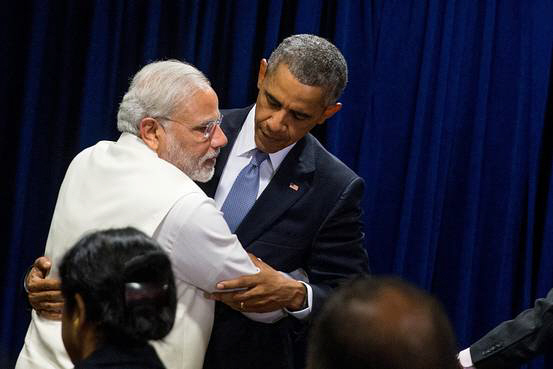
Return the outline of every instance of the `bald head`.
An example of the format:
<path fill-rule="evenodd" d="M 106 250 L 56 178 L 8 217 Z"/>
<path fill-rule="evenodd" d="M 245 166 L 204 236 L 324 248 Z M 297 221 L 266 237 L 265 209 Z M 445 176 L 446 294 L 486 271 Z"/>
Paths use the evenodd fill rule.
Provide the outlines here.
<path fill-rule="evenodd" d="M 439 303 L 432 297 L 420 290 L 399 280 L 393 279 L 359 279 L 342 288 L 328 301 L 316 322 L 311 335 L 309 358 L 309 369 L 359 368 L 380 369 L 439 369 L 456 368 L 456 346 L 451 327 Z"/>

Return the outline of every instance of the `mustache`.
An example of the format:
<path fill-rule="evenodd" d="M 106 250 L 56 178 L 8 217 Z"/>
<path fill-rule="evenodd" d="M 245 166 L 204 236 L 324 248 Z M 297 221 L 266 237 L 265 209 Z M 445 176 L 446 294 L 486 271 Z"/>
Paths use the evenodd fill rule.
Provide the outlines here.
<path fill-rule="evenodd" d="M 202 161 L 209 160 L 209 159 L 213 159 L 217 158 L 220 152 L 220 148 L 218 148 L 212 152 L 209 152 L 204 156 Z"/>

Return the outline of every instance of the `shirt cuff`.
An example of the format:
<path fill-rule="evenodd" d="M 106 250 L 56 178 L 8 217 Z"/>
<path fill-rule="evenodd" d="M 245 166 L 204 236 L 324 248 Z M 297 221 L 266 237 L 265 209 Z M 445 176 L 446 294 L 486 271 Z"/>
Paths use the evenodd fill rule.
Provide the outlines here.
<path fill-rule="evenodd" d="M 310 314 L 312 309 L 312 306 L 313 294 L 311 286 L 309 284 L 302 281 L 298 281 L 301 283 L 305 286 L 307 293 L 307 307 L 301 310 L 295 311 L 291 311 L 285 308 L 284 310 L 290 315 L 298 319 L 303 319 L 307 318 Z"/>
<path fill-rule="evenodd" d="M 263 323 L 268 324 L 274 323 L 279 320 L 283 318 L 287 314 L 281 309 L 273 311 L 266 313 L 256 313 L 242 312 L 243 315 L 252 320 Z"/>
<path fill-rule="evenodd" d="M 464 368 L 474 369 L 472 359 L 470 352 L 470 347 L 462 351 L 458 354 L 458 358 L 459 362 L 462 366 Z"/>

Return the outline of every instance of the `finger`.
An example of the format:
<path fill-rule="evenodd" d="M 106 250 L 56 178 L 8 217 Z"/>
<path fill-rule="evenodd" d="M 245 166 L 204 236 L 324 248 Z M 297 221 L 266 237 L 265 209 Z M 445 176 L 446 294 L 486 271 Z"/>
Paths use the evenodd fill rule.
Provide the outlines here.
<path fill-rule="evenodd" d="M 63 301 L 56 302 L 48 301 L 40 301 L 34 300 L 29 302 L 31 303 L 31 304 L 35 310 L 49 310 L 62 311 L 64 305 Z"/>
<path fill-rule="evenodd" d="M 53 313 L 62 313 L 64 304 L 62 303 L 39 303 L 41 304 L 32 305 L 33 308 L 38 311 L 47 311 Z"/>
<path fill-rule="evenodd" d="M 254 264 L 256 266 L 262 270 L 265 269 L 269 269 L 274 271 L 274 268 L 273 268 L 268 264 L 264 262 L 261 258 L 259 258 L 252 254 L 247 254 L 251 257 L 250 258 Z"/>
<path fill-rule="evenodd" d="M 42 310 L 46 310 L 58 312 L 62 312 L 64 307 L 64 302 L 43 302 L 31 301 L 29 302 L 33 309 L 37 310 L 38 311 Z"/>
<path fill-rule="evenodd" d="M 37 309 L 37 314 L 42 317 L 47 319 L 52 320 L 60 321 L 62 318 L 62 313 L 57 312 L 53 312 L 45 310 L 38 311 Z"/>
<path fill-rule="evenodd" d="M 245 301 L 251 302 L 255 302 L 263 299 L 267 299 L 267 293 L 264 288 L 258 286 L 251 289 L 231 292 L 215 292 L 212 294 L 214 300 L 229 303 Z"/>
<path fill-rule="evenodd" d="M 263 267 L 268 266 L 268 265 L 264 263 L 261 259 L 252 254 L 249 254 L 250 258 L 254 264 L 255 266 L 259 267 Z"/>
<path fill-rule="evenodd" d="M 225 302 L 226 305 L 237 311 L 242 312 L 241 307 L 240 309 L 240 304 L 238 303 L 233 303 Z"/>
<path fill-rule="evenodd" d="M 27 282 L 27 287 L 30 292 L 45 291 L 53 291 L 51 290 L 59 291 L 61 288 L 61 280 L 54 278 L 42 278 L 31 275 Z"/>
<path fill-rule="evenodd" d="M 231 295 L 225 296 L 225 298 L 231 301 L 235 301 L 238 302 L 243 301 L 247 301 L 249 302 L 262 297 L 266 295 L 262 292 L 262 289 L 258 287 L 254 287 L 254 288 L 246 290 L 236 292 Z"/>
<path fill-rule="evenodd" d="M 42 257 L 37 258 L 34 263 L 33 268 L 35 267 L 37 268 L 43 273 L 44 277 L 47 275 L 51 267 L 51 262 L 49 258 L 45 256 L 40 256 Z"/>
<path fill-rule="evenodd" d="M 247 295 L 244 290 L 239 292 L 231 293 L 214 293 L 213 300 L 222 302 L 226 304 L 239 304 L 240 302 L 244 302 L 247 304 L 254 304 L 263 303 L 264 301 L 268 301 L 266 294 L 262 294 L 259 292 L 255 292 L 252 294 L 248 293 Z"/>
<path fill-rule="evenodd" d="M 63 302 L 64 300 L 63 296 L 60 291 L 44 291 L 40 292 L 30 292 L 28 296 L 29 300 L 29 301 L 44 302 Z"/>
<path fill-rule="evenodd" d="M 252 313 L 265 313 L 272 312 L 276 310 L 280 310 L 282 308 L 279 306 L 265 305 L 267 306 L 255 307 L 248 307 L 241 311 L 241 312 Z"/>
<path fill-rule="evenodd" d="M 226 303 L 231 303 L 235 302 L 240 301 L 239 299 L 235 298 L 236 292 L 232 292 L 224 293 L 226 292 L 221 293 L 217 293 L 217 292 L 212 294 L 212 299 L 216 301 L 220 301 Z"/>
<path fill-rule="evenodd" d="M 265 292 L 261 289 L 255 289 L 248 290 L 236 295 L 232 296 L 232 301 L 245 301 L 249 305 L 263 304 L 267 302 L 270 296 Z M 273 300 L 275 299 L 271 299 L 271 301 Z"/>
<path fill-rule="evenodd" d="M 236 279 L 224 281 L 217 283 L 216 288 L 220 290 L 230 289 L 243 288 L 248 288 L 256 285 L 259 278 L 257 275 L 246 275 L 248 276 L 243 276 Z"/>
<path fill-rule="evenodd" d="M 248 253 L 248 255 L 250 258 L 252 262 L 256 263 L 257 261 L 261 261 L 261 259 L 257 257 L 253 254 L 252 253 Z"/>
<path fill-rule="evenodd" d="M 50 311 L 63 312 L 64 302 L 49 302 L 33 301 L 29 301 L 30 304 L 33 308 L 34 309 L 38 311 L 43 310 L 48 310 Z"/>
<path fill-rule="evenodd" d="M 254 313 L 264 313 L 271 312 L 276 310 L 280 310 L 281 308 L 282 307 L 277 304 L 273 303 L 269 303 L 250 305 L 248 303 L 244 303 L 243 308 L 240 309 L 241 312 Z"/>
<path fill-rule="evenodd" d="M 36 265 L 33 265 L 28 274 L 28 280 L 33 279 L 42 279 L 46 278 L 46 272 L 40 268 Z"/>

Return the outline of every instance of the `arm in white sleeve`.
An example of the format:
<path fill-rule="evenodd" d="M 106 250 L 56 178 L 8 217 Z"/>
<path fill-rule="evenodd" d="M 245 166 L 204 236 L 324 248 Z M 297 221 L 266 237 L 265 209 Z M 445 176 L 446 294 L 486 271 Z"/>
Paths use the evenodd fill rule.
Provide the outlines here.
<path fill-rule="evenodd" d="M 221 214 L 215 207 L 212 200 L 201 194 L 193 192 L 185 195 L 176 202 L 156 231 L 157 239 L 161 245 L 170 255 L 174 266 L 175 277 L 207 292 L 215 292 L 217 282 L 235 278 L 244 275 L 255 274 L 260 271 L 252 262 L 235 235 L 231 234 L 226 223 Z"/>
<path fill-rule="evenodd" d="M 185 195 L 176 202 L 156 231 L 155 236 L 159 243 L 169 254 L 172 261 L 175 277 L 200 289 L 209 292 L 217 292 L 216 285 L 220 281 L 233 279 L 245 275 L 255 274 L 260 271 L 253 263 L 235 235 L 231 233 L 220 211 L 216 209 L 213 200 L 207 197 L 202 193 L 190 193 Z M 263 314 L 247 315 L 250 319 L 267 322 L 275 321 L 275 312 Z M 279 309 L 280 315 L 284 314 Z M 268 315 L 268 319 L 263 318 Z"/>

